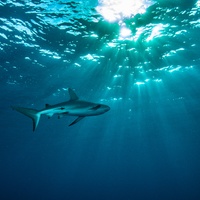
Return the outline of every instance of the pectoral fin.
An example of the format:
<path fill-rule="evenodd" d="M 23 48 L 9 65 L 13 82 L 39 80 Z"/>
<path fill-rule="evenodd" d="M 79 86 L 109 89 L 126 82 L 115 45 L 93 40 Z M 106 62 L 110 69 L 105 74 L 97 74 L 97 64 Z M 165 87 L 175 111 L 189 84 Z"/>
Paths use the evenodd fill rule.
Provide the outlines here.
<path fill-rule="evenodd" d="M 71 126 L 75 124 L 80 121 L 80 120 L 84 118 L 84 117 L 79 116 L 79 117 L 72 122 L 69 126 Z"/>

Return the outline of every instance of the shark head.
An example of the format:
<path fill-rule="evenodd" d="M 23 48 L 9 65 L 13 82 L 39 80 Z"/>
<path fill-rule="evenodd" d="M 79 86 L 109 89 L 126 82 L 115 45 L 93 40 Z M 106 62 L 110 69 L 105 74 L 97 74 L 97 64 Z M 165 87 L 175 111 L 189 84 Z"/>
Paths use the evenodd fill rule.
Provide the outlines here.
<path fill-rule="evenodd" d="M 110 107 L 106 105 L 101 104 L 100 109 L 102 112 L 102 114 L 109 111 L 110 109 Z"/>
<path fill-rule="evenodd" d="M 106 107 L 104 107 L 106 111 L 106 112 L 110 110 L 110 107 L 106 105 L 104 106 Z"/>
<path fill-rule="evenodd" d="M 106 105 L 101 104 L 97 105 L 99 106 L 98 111 L 102 114 L 109 111 L 110 109 L 110 107 Z"/>
<path fill-rule="evenodd" d="M 99 115 L 104 113 L 110 110 L 110 107 L 106 105 L 102 104 L 96 104 L 96 105 L 89 109 L 92 113 L 91 115 Z"/>

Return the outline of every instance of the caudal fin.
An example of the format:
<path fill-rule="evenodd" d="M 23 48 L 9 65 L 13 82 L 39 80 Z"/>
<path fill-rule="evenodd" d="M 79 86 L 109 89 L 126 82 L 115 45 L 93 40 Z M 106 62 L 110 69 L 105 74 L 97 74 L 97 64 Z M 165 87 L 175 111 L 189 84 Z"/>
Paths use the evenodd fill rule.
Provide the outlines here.
<path fill-rule="evenodd" d="M 13 110 L 15 110 L 31 118 L 33 122 L 33 130 L 34 132 L 37 127 L 40 119 L 40 115 L 39 111 L 38 111 L 34 109 L 32 109 L 20 107 L 11 106 Z"/>

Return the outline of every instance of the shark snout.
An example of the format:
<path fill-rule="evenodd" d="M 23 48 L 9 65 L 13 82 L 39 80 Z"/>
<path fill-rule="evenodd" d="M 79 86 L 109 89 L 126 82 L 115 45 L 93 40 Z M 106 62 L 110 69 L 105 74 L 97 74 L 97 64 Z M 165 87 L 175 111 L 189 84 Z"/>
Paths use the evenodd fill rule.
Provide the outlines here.
<path fill-rule="evenodd" d="M 105 112 L 108 112 L 110 109 L 110 107 L 106 105 L 104 107 Z"/>

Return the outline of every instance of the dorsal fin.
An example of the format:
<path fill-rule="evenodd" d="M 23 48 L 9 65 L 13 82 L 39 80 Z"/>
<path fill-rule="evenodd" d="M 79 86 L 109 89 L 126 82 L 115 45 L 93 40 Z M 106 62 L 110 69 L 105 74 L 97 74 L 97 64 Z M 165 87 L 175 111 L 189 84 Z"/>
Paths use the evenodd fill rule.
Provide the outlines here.
<path fill-rule="evenodd" d="M 51 104 L 45 104 L 45 106 L 47 109 L 50 105 Z"/>
<path fill-rule="evenodd" d="M 70 96 L 70 100 L 73 101 L 78 100 L 79 99 L 77 95 L 75 93 L 71 88 L 68 88 L 68 91 Z"/>

